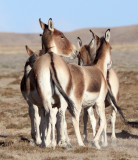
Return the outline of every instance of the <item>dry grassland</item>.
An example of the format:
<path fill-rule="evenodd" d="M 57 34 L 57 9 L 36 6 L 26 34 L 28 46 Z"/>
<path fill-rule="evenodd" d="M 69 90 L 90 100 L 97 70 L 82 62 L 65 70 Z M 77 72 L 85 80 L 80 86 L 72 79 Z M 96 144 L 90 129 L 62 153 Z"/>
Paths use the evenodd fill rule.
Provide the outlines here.
<path fill-rule="evenodd" d="M 135 160 L 138 159 L 138 130 L 134 128 L 130 128 L 124 125 L 121 120 L 119 114 L 117 114 L 116 130 L 116 134 L 118 139 L 116 145 L 112 145 L 110 137 L 111 131 L 110 123 L 108 120 L 108 147 L 103 148 L 99 151 L 94 148 L 89 147 L 89 144 L 86 143 L 86 147 L 82 148 L 78 147 L 74 131 L 71 120 L 70 114 L 67 111 L 67 119 L 69 138 L 70 136 L 73 148 L 69 150 L 58 148 L 54 150 L 45 148 L 41 148 L 38 146 L 32 146 L 30 142 L 30 122 L 28 112 L 28 107 L 26 103 L 21 94 L 19 85 L 23 74 L 23 67 L 24 63 L 27 58 L 27 54 L 0 54 L 0 108 L 0 159 L 7 160 L 28 160 L 32 159 L 49 160 L 78 160 L 89 160 L 93 159 L 102 160 L 127 160 L 131 159 Z M 122 67 L 118 65 L 118 63 L 115 64 L 115 69 L 118 73 L 120 81 L 120 99 L 119 103 L 127 120 L 132 121 L 138 121 L 138 71 L 136 67 L 131 67 L 135 63 L 128 59 L 130 67 L 124 65 Z M 89 123 L 88 127 L 89 141 L 92 139 L 92 131 Z M 107 108 L 106 111 L 107 119 L 111 118 L 110 117 L 110 108 Z M 80 124 L 81 132 L 82 134 L 83 126 L 82 117 L 81 115 Z M 116 53 L 114 51 L 113 56 L 115 56 Z"/>
<path fill-rule="evenodd" d="M 28 56 L 26 55 L 24 46 L 27 45 L 34 50 L 40 49 L 40 37 L 36 34 L 28 34 L 0 33 L 0 160 L 70 160 L 138 160 L 138 128 L 129 127 L 124 125 L 118 113 L 117 115 L 116 128 L 117 142 L 113 145 L 110 138 L 111 133 L 110 118 L 111 111 L 110 107 L 106 109 L 106 115 L 108 122 L 108 147 L 97 150 L 88 146 L 90 145 L 87 142 L 85 148 L 78 147 L 70 115 L 67 110 L 67 118 L 68 132 L 73 148 L 68 150 L 62 149 L 57 147 L 55 150 L 50 149 L 32 145 L 30 141 L 31 138 L 30 133 L 30 121 L 28 113 L 28 107 L 20 92 L 20 82 L 23 75 L 23 70 L 24 64 Z M 120 97 L 119 104 L 127 120 L 132 121 L 138 121 L 138 35 L 138 26 L 133 26 L 116 28 L 112 28 L 111 32 L 112 40 L 111 42 L 113 50 L 112 49 L 113 68 L 117 71 L 120 82 Z M 84 29 L 64 34 L 76 45 L 76 37 L 80 36 L 82 39 L 84 44 L 87 44 L 91 40 L 91 35 L 87 29 Z M 92 130 L 89 121 L 88 126 L 88 138 L 90 142 L 92 139 Z M 106 29 L 94 29 L 93 32 L 103 35 Z M 80 119 L 80 124 L 81 134 L 83 130 L 82 111 Z M 76 63 L 77 59 L 72 62 Z"/>

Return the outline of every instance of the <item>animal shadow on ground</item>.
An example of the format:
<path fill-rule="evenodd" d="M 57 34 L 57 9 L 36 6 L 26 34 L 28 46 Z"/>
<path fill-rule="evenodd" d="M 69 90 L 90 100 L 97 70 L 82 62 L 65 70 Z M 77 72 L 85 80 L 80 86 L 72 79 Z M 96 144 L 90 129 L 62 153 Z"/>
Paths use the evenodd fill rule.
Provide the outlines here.
<path fill-rule="evenodd" d="M 136 121 L 137 122 L 133 121 L 129 121 L 127 122 L 129 126 L 130 125 L 134 128 L 138 128 L 138 122 Z"/>
<path fill-rule="evenodd" d="M 12 136 L 13 137 L 10 136 L 0 135 L 0 138 L 3 140 L 0 140 L 0 146 L 2 147 L 6 147 L 11 145 L 15 143 L 16 142 L 25 142 L 29 143 L 32 141 L 27 138 L 21 135 L 19 136 L 14 136 L 16 137 Z M 16 139 L 18 141 L 13 141 Z"/>
<path fill-rule="evenodd" d="M 130 138 L 138 139 L 138 135 L 136 135 L 132 134 L 125 130 L 120 131 L 122 132 L 116 133 L 116 137 L 119 138 L 127 139 Z M 109 136 L 111 136 L 111 133 L 108 133 Z"/>

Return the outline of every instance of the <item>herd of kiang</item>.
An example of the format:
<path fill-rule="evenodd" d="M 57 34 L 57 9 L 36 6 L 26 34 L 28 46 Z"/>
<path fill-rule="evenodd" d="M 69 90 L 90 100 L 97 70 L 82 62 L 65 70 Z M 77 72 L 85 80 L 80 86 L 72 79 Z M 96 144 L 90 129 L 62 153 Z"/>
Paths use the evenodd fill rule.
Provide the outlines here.
<path fill-rule="evenodd" d="M 42 147 L 50 147 L 55 148 L 57 144 L 60 147 L 67 148 L 72 146 L 67 131 L 67 124 L 65 116 L 65 113 L 67 109 L 72 117 L 72 121 L 77 139 L 78 145 L 84 147 L 84 141 L 87 141 L 87 128 L 88 114 L 89 116 L 93 132 L 93 136 L 91 140 L 91 145 L 95 146 L 97 149 L 101 149 L 100 144 L 104 147 L 108 145 L 107 140 L 107 132 L 106 134 L 107 125 L 105 113 L 105 107 L 110 105 L 112 109 L 111 117 L 112 131 L 111 137 L 114 142 L 116 140 L 115 129 L 116 113 L 119 112 L 124 122 L 127 123 L 120 109 L 117 104 L 119 96 L 119 82 L 117 74 L 112 68 L 111 50 L 110 41 L 110 28 L 106 31 L 104 36 L 100 38 L 90 30 L 90 33 L 92 37 L 88 45 L 83 45 L 81 40 L 78 36 L 78 44 L 79 48 L 77 51 L 75 46 L 68 40 L 62 32 L 54 28 L 52 19 L 50 18 L 47 25 L 39 19 L 40 25 L 44 33 L 40 35 L 42 40 L 42 48 L 39 52 L 34 52 L 26 45 L 26 49 L 29 56 L 25 64 L 23 77 L 21 83 L 21 92 L 29 107 L 28 109 L 31 122 L 31 135 L 34 142 Z M 80 114 L 82 109 L 84 110 L 83 119 L 84 125 L 83 140 L 80 133 L 79 123 Z M 62 57 L 78 58 L 78 65 L 67 63 Z M 94 107 L 96 110 L 97 115 L 99 118 L 99 126 L 96 130 L 96 119 L 94 115 Z"/>

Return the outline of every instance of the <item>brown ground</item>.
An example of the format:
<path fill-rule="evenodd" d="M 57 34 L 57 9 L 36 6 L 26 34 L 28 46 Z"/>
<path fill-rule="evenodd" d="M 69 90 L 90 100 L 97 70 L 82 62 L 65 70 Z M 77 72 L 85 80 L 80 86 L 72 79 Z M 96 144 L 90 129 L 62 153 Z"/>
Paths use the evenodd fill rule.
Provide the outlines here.
<path fill-rule="evenodd" d="M 112 145 L 110 137 L 111 131 L 110 123 L 108 121 L 108 147 L 103 148 L 99 151 L 93 148 L 90 148 L 87 143 L 85 148 L 78 147 L 72 124 L 70 115 L 67 112 L 68 131 L 73 147 L 72 149 L 68 150 L 57 148 L 55 150 L 49 149 L 43 149 L 37 146 L 33 146 L 29 143 L 30 135 L 30 122 L 28 114 L 28 107 L 20 92 L 20 88 L 19 84 L 23 74 L 23 69 L 24 63 L 27 58 L 27 54 L 0 54 L 0 109 L 0 159 L 7 160 L 7 159 L 12 160 L 28 160 L 32 159 L 49 160 L 64 160 L 68 159 L 75 160 L 89 160 L 93 159 L 104 160 L 112 160 L 110 159 L 119 160 L 127 160 L 131 159 L 135 160 L 138 159 L 138 129 L 129 127 L 124 125 L 121 120 L 119 114 L 117 114 L 116 133 L 118 139 L 116 145 Z M 133 43 L 134 44 L 128 45 L 120 45 L 114 44 L 112 54 L 114 65 L 114 67 L 118 74 L 120 81 L 120 99 L 119 103 L 127 120 L 132 121 L 138 121 L 138 61 L 138 45 Z M 91 128 L 89 123 L 88 128 L 89 140 L 91 140 L 92 132 Z M 111 118 L 110 117 L 110 108 L 107 108 L 106 111 L 107 119 Z M 80 126 L 81 130 L 81 134 L 83 129 L 82 116 L 81 118 Z M 135 46 L 131 49 L 131 45 Z"/>

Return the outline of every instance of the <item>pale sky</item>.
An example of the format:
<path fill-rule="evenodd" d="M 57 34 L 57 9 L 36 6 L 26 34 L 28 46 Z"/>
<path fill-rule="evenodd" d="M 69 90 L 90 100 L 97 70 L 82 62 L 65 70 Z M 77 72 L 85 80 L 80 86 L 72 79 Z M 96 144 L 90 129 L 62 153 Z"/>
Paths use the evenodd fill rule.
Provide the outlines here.
<path fill-rule="evenodd" d="M 82 0 L 0 0 L 0 32 L 6 32 L 29 33 L 36 33 L 41 32 L 41 29 L 38 20 L 40 17 L 46 24 L 49 18 L 53 18 L 54 26 L 61 31 L 70 31 L 82 28 L 103 27 L 109 27 L 124 26 L 129 25 L 138 24 L 138 0 Z"/>

